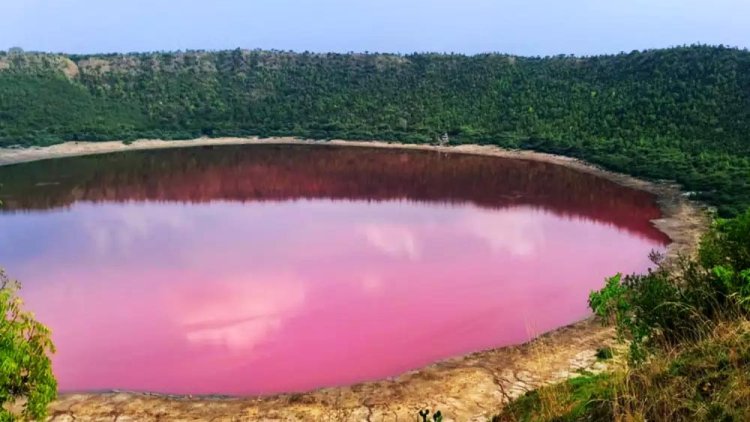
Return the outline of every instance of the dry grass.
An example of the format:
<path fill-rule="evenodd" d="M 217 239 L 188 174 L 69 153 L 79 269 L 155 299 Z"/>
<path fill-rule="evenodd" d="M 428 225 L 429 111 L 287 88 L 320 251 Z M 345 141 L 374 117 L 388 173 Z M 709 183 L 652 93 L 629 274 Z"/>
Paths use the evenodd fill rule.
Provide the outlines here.
<path fill-rule="evenodd" d="M 635 368 L 621 367 L 609 373 L 596 375 L 585 375 L 563 383 L 532 392 L 511 404 L 495 421 L 743 421 L 750 420 L 750 322 L 745 317 L 718 323 L 709 334 L 700 339 L 682 343 L 677 347 L 655 354 L 648 362 Z"/>

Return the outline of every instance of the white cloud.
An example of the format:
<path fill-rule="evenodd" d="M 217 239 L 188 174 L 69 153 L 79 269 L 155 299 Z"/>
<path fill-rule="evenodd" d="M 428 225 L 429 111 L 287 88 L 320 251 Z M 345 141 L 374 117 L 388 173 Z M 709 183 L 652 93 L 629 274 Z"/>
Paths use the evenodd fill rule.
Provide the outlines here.
<path fill-rule="evenodd" d="M 545 241 L 544 232 L 539 219 L 534 213 L 527 209 L 505 209 L 500 211 L 477 209 L 470 209 L 459 225 L 461 229 L 485 241 L 492 250 L 498 252 L 503 251 L 508 252 L 516 256 L 529 256 L 534 254 Z"/>
<path fill-rule="evenodd" d="M 233 351 L 247 352 L 253 349 L 275 332 L 282 328 L 285 321 L 297 313 L 305 303 L 306 289 L 303 281 L 291 275 L 261 275 L 247 274 L 228 281 L 218 282 L 211 291 L 196 300 L 194 292 L 182 300 L 176 312 L 177 322 L 185 329 L 185 338 L 190 342 L 204 345 L 223 347 Z"/>
<path fill-rule="evenodd" d="M 163 229 L 174 230 L 185 230 L 193 225 L 185 215 L 175 206 L 162 211 L 158 207 L 147 209 L 148 205 L 140 204 L 118 205 L 112 207 L 102 207 L 94 219 L 83 220 L 83 228 L 91 239 L 97 253 L 104 255 L 112 253 L 124 253 L 152 235 L 155 230 Z"/>
<path fill-rule="evenodd" d="M 394 224 L 371 223 L 360 227 L 360 230 L 369 244 L 385 254 L 390 256 L 414 260 L 420 257 L 421 250 L 417 238 L 411 228 L 404 225 Z"/>

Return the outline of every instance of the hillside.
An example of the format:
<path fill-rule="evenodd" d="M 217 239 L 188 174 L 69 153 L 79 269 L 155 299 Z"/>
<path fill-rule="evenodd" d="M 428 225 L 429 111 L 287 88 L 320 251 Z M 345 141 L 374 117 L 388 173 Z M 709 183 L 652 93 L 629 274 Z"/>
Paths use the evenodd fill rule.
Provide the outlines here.
<path fill-rule="evenodd" d="M 750 204 L 750 52 L 720 47 L 694 46 L 606 56 L 530 58 L 491 54 L 473 56 L 426 54 L 400 55 L 368 54 L 322 54 L 257 51 L 184 52 L 86 56 L 14 52 L 0 52 L 0 145 L 44 145 L 70 140 L 96 140 L 148 138 L 186 138 L 227 135 L 292 135 L 314 138 L 377 139 L 428 143 L 444 132 L 455 142 L 487 143 L 566 154 L 637 176 L 678 181 L 699 198 L 717 206 L 722 215 L 735 215 Z"/>

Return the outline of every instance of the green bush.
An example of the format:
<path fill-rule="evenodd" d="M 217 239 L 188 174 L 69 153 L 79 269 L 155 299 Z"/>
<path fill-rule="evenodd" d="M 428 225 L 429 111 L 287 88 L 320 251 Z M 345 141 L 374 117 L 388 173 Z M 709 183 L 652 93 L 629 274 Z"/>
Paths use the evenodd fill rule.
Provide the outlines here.
<path fill-rule="evenodd" d="M 22 309 L 22 301 L 17 295 L 19 284 L 7 277 L 4 271 L 0 271 L 0 421 L 13 421 L 20 417 L 25 420 L 41 420 L 46 417 L 48 404 L 56 398 L 57 384 L 52 372 L 51 362 L 49 356 L 55 350 L 47 327 L 36 321 L 31 313 Z M 25 400 L 20 414 L 15 414 L 9 408 L 20 400 Z"/>
<path fill-rule="evenodd" d="M 711 330 L 717 321 L 750 315 L 750 210 L 736 218 L 729 220 L 718 220 L 702 240 L 696 260 L 683 259 L 676 265 L 668 267 L 657 260 L 658 268 L 643 275 L 633 275 L 622 278 L 619 274 L 609 279 L 603 289 L 590 293 L 589 304 L 596 314 L 617 328 L 618 334 L 630 340 L 630 359 L 637 364 L 649 356 L 649 348 L 656 346 L 673 345 L 685 340 L 699 338 L 706 332 Z"/>

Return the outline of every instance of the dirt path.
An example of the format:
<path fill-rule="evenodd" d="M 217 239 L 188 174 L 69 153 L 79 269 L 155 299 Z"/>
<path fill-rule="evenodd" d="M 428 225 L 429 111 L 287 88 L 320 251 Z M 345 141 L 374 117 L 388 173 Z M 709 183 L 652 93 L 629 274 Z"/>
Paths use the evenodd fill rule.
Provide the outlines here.
<path fill-rule="evenodd" d="M 524 345 L 486 351 L 443 361 L 392 379 L 305 393 L 256 398 L 186 397 L 123 392 L 62 395 L 50 408 L 51 421 L 104 420 L 108 421 L 191 420 L 233 421 L 240 420 L 286 421 L 414 421 L 420 409 L 441 409 L 446 421 L 485 421 L 499 410 L 506 401 L 542 385 L 557 382 L 573 376 L 580 370 L 596 372 L 605 369 L 605 365 L 596 359 L 596 349 L 614 343 L 614 333 L 590 319 L 542 336 Z M 617 183 L 655 193 L 664 215 L 653 223 L 673 240 L 666 253 L 671 259 L 682 253 L 691 253 L 709 221 L 702 207 L 687 200 L 675 185 L 653 183 L 610 172 L 571 158 L 527 151 L 511 151 L 489 146 L 466 145 L 449 147 L 335 140 L 324 143 L 338 145 L 436 150 L 551 162 L 609 179 Z M 0 165 L 63 157 L 123 151 L 208 145 L 268 144 L 315 144 L 324 142 L 282 138 L 263 139 L 251 138 L 206 138 L 188 141 L 141 140 L 129 145 L 119 142 L 83 143 L 71 142 L 43 148 L 21 149 L 0 149 Z"/>

